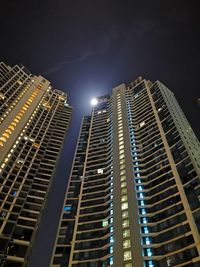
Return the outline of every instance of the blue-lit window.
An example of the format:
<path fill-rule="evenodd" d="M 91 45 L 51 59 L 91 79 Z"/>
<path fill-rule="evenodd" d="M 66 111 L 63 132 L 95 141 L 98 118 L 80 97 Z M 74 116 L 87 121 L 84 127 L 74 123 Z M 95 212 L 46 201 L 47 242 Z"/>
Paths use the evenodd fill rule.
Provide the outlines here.
<path fill-rule="evenodd" d="M 113 236 L 110 236 L 110 243 L 113 243 L 114 241 Z"/>
<path fill-rule="evenodd" d="M 152 252 L 151 248 L 147 248 L 146 253 L 147 251 L 147 256 L 151 257 L 152 256 Z"/>
<path fill-rule="evenodd" d="M 112 265 L 113 265 L 113 257 L 110 257 L 109 260 L 109 264 Z"/>
<path fill-rule="evenodd" d="M 145 209 L 142 209 L 141 212 L 143 215 L 147 213 L 146 212 Z"/>
<path fill-rule="evenodd" d="M 110 232 L 113 232 L 113 226 L 110 227 Z"/>
<path fill-rule="evenodd" d="M 148 267 L 154 267 L 155 265 L 154 266 L 153 261 L 148 261 Z"/>
<path fill-rule="evenodd" d="M 72 210 L 72 206 L 71 205 L 67 205 L 65 206 L 64 207 L 64 211 L 71 211 Z"/>
<path fill-rule="evenodd" d="M 145 237 L 145 239 L 144 240 L 146 245 L 150 245 L 151 244 L 150 239 L 149 237 Z"/>
<path fill-rule="evenodd" d="M 141 206 L 144 206 L 144 201 L 142 200 L 139 202 Z"/>
<path fill-rule="evenodd" d="M 113 246 L 110 246 L 110 250 L 109 248 L 111 254 L 112 252 L 113 254 Z"/>
<path fill-rule="evenodd" d="M 142 218 L 142 222 L 145 223 L 147 223 L 147 218 L 143 217 L 145 218 Z"/>
<path fill-rule="evenodd" d="M 148 227 L 146 227 L 142 228 L 144 229 L 144 233 L 147 234 L 149 233 Z"/>
<path fill-rule="evenodd" d="M 13 194 L 13 196 L 16 196 L 17 195 L 17 191 L 14 191 Z"/>

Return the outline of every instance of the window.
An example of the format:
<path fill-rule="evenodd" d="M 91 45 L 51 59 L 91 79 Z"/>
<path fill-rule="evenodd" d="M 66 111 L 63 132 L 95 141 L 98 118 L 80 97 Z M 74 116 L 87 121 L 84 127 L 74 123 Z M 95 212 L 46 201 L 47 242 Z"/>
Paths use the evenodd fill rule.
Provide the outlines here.
<path fill-rule="evenodd" d="M 127 201 L 127 195 L 123 195 L 121 198 L 121 202 Z"/>
<path fill-rule="evenodd" d="M 122 214 L 122 218 L 126 218 L 129 217 L 128 211 L 126 210 L 127 211 L 123 211 Z"/>
<path fill-rule="evenodd" d="M 132 259 L 131 255 L 131 251 L 125 251 L 124 254 L 124 260 L 128 260 Z"/>
<path fill-rule="evenodd" d="M 121 208 L 123 210 L 128 209 L 128 202 L 124 202 L 126 203 L 122 203 Z"/>
<path fill-rule="evenodd" d="M 119 157 L 120 161 L 122 158 L 123 160 L 125 156 L 123 155 L 125 154 L 121 154 Z"/>
<path fill-rule="evenodd" d="M 122 176 L 121 176 L 120 180 L 123 181 L 127 180 L 126 179 L 126 176 L 124 175 Z"/>
<path fill-rule="evenodd" d="M 124 249 L 132 247 L 131 246 L 131 244 L 130 239 L 126 239 L 128 240 L 124 240 L 123 243 L 123 247 Z"/>
<path fill-rule="evenodd" d="M 103 220 L 102 225 L 104 227 L 106 227 L 108 224 L 108 220 Z"/>
<path fill-rule="evenodd" d="M 124 175 L 126 172 L 127 171 L 124 170 L 120 171 L 120 175 Z"/>
<path fill-rule="evenodd" d="M 129 226 L 129 220 L 127 219 L 125 220 L 123 220 L 122 223 L 122 227 L 124 228 Z"/>
<path fill-rule="evenodd" d="M 98 169 L 97 172 L 99 174 L 103 174 L 103 169 Z"/>
<path fill-rule="evenodd" d="M 122 182 L 121 184 L 121 188 L 126 187 L 126 182 Z"/>
<path fill-rule="evenodd" d="M 145 125 L 145 121 L 144 121 L 140 123 L 139 126 L 142 127 Z"/>
<path fill-rule="evenodd" d="M 127 192 L 127 188 L 123 188 L 121 191 L 121 195 L 128 193 Z"/>
<path fill-rule="evenodd" d="M 126 230 L 124 230 L 123 233 L 123 238 L 129 237 L 130 235 L 130 230 L 128 229 Z"/>
<path fill-rule="evenodd" d="M 72 207 L 71 205 L 65 205 L 64 207 L 64 211 L 71 211 Z"/>

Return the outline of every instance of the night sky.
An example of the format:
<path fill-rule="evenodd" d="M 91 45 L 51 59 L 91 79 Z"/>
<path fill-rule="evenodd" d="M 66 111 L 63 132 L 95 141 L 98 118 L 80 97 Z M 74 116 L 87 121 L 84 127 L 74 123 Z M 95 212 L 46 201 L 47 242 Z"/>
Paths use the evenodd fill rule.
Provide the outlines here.
<path fill-rule="evenodd" d="M 197 104 L 197 99 L 200 95 L 199 82 L 200 58 L 200 30 L 198 1 L 160 1 L 149 0 L 145 1 L 130 1 L 106 0 L 97 1 L 39 0 L 30 1 L 20 0 L 2 0 L 0 8 L 0 59 L 11 65 L 22 63 L 34 74 L 43 76 L 52 82 L 53 87 L 66 91 L 68 95 L 69 104 L 73 106 L 72 126 L 62 154 L 58 169 L 44 214 L 36 241 L 36 246 L 33 250 L 30 267 L 48 267 L 57 223 L 68 178 L 81 119 L 83 114 L 88 114 L 90 110 L 90 101 L 92 97 L 111 93 L 111 88 L 123 82 L 128 83 L 140 76 L 154 81 L 159 80 L 174 92 L 182 108 L 198 137 L 200 137 L 200 130 L 199 123 L 200 109 Z"/>

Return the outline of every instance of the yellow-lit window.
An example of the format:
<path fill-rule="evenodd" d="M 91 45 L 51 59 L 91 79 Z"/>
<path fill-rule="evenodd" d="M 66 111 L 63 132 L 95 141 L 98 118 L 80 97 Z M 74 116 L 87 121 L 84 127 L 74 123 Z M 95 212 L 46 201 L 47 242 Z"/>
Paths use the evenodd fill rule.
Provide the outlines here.
<path fill-rule="evenodd" d="M 131 252 L 132 251 L 125 251 L 124 254 L 124 260 L 126 261 L 127 260 L 131 260 L 132 259 Z"/>
<path fill-rule="evenodd" d="M 11 125 L 9 125 L 8 129 L 12 130 L 13 132 L 14 128 L 12 125 Z"/>
<path fill-rule="evenodd" d="M 118 131 L 119 134 L 123 133 L 123 130 L 122 129 Z"/>
<path fill-rule="evenodd" d="M 124 148 L 124 141 L 120 141 L 119 143 L 119 147 L 120 149 Z"/>
<path fill-rule="evenodd" d="M 126 210 L 122 212 L 122 218 L 128 218 L 129 216 L 128 211 Z"/>
<path fill-rule="evenodd" d="M 2 141 L 0 141 L 0 146 L 3 146 L 4 145 Z"/>
<path fill-rule="evenodd" d="M 123 202 L 127 201 L 127 195 L 123 195 L 121 198 L 121 202 Z M 128 204 L 128 203 L 127 202 L 127 204 Z M 128 206 L 127 207 L 128 209 Z"/>
<path fill-rule="evenodd" d="M 121 204 L 121 209 L 124 210 L 128 209 L 128 202 L 125 202 Z"/>
<path fill-rule="evenodd" d="M 122 227 L 125 228 L 129 226 L 129 221 L 130 220 L 126 219 L 122 221 Z"/>
<path fill-rule="evenodd" d="M 121 191 L 121 195 L 125 195 L 127 192 L 127 188 L 123 188 Z"/>
<path fill-rule="evenodd" d="M 124 267 L 133 267 L 132 264 L 133 263 L 128 263 L 124 264 Z"/>
<path fill-rule="evenodd" d="M 126 169 L 125 168 L 125 164 L 121 164 L 123 165 L 120 165 L 120 170 Z"/>
<path fill-rule="evenodd" d="M 13 121 L 17 123 L 19 123 L 19 121 L 16 117 Z"/>
<path fill-rule="evenodd" d="M 12 133 L 10 129 L 6 129 L 5 132 L 8 132 L 6 133 L 11 134 Z"/>
<path fill-rule="evenodd" d="M 118 163 L 123 164 L 125 163 L 125 159 L 121 159 L 123 160 L 119 160 L 121 161 Z"/>
<path fill-rule="evenodd" d="M 124 176 L 123 175 L 120 179 L 121 182 L 126 181 L 126 177 Z"/>
<path fill-rule="evenodd" d="M 126 239 L 128 240 L 124 240 L 123 243 L 123 247 L 124 249 L 132 247 L 131 246 L 131 244 L 130 239 Z"/>
<path fill-rule="evenodd" d="M 120 161 L 122 158 L 123 160 L 125 156 L 123 155 L 125 154 L 121 154 L 119 157 Z M 123 153 L 123 152 L 122 151 L 122 153 Z"/>
<path fill-rule="evenodd" d="M 124 175 L 126 172 L 127 171 L 124 170 L 120 171 L 120 175 Z"/>
<path fill-rule="evenodd" d="M 6 142 L 6 138 L 2 136 L 1 138 L 0 136 L 0 141 Z"/>
<path fill-rule="evenodd" d="M 123 238 L 129 237 L 130 235 L 130 231 L 131 230 L 127 229 L 123 231 Z"/>
<path fill-rule="evenodd" d="M 121 137 L 119 138 L 119 142 L 123 141 L 123 139 L 125 138 Z"/>
<path fill-rule="evenodd" d="M 5 134 L 4 132 L 2 136 L 6 138 L 9 138 L 9 134 L 5 132 Z"/>
<path fill-rule="evenodd" d="M 126 186 L 126 182 L 122 182 L 121 184 L 121 188 L 127 187 Z"/>
<path fill-rule="evenodd" d="M 16 127 L 17 124 L 13 121 L 11 124 L 12 126 Z"/>

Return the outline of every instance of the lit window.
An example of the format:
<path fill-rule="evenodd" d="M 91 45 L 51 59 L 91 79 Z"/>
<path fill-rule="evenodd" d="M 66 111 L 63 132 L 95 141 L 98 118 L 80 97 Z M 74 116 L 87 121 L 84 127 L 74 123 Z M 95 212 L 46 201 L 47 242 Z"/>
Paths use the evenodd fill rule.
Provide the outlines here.
<path fill-rule="evenodd" d="M 108 220 L 103 220 L 102 225 L 104 227 L 108 226 Z"/>
<path fill-rule="evenodd" d="M 128 260 L 132 259 L 131 255 L 131 251 L 125 251 L 124 254 L 124 260 Z"/>
<path fill-rule="evenodd" d="M 122 176 L 121 176 L 120 180 L 123 181 L 127 180 L 126 179 L 126 176 L 124 175 Z"/>
<path fill-rule="evenodd" d="M 123 159 L 119 161 L 120 164 L 124 164 L 125 163 L 125 159 Z"/>
<path fill-rule="evenodd" d="M 103 174 L 103 169 L 98 169 L 97 172 L 99 174 Z"/>
<path fill-rule="evenodd" d="M 146 249 L 147 255 L 148 256 L 152 256 L 152 250 L 149 248 Z"/>
<path fill-rule="evenodd" d="M 121 164 L 123 165 L 120 165 L 120 170 L 126 169 L 125 168 L 125 164 Z"/>
<path fill-rule="evenodd" d="M 129 216 L 127 209 L 126 211 L 123 211 L 122 214 L 122 218 L 128 218 Z"/>
<path fill-rule="evenodd" d="M 122 182 L 121 184 L 121 188 L 126 187 L 126 182 Z"/>
<path fill-rule="evenodd" d="M 145 121 L 144 121 L 140 123 L 139 126 L 142 127 L 145 125 Z"/>
<path fill-rule="evenodd" d="M 7 133 L 3 133 L 2 137 L 3 135 L 5 138 L 9 138 L 9 134 Z"/>
<path fill-rule="evenodd" d="M 127 230 L 123 230 L 123 238 L 129 237 L 130 235 L 130 229 L 125 229 Z"/>
<path fill-rule="evenodd" d="M 131 244 L 130 239 L 126 239 L 128 240 L 124 240 L 123 243 L 123 247 L 124 249 L 132 247 L 131 246 Z"/>
<path fill-rule="evenodd" d="M 123 188 L 122 190 L 121 188 L 121 195 L 128 193 L 127 192 L 127 188 Z"/>
<path fill-rule="evenodd" d="M 128 202 L 125 202 L 121 204 L 121 209 L 124 210 L 128 209 Z"/>
<path fill-rule="evenodd" d="M 65 212 L 71 211 L 72 207 L 71 205 L 68 205 L 64 206 L 64 211 L 67 211 Z"/>
<path fill-rule="evenodd" d="M 0 137 L 0 141 L 6 142 L 6 138 L 4 137 Z"/>
<path fill-rule="evenodd" d="M 113 265 L 113 257 L 110 257 L 109 260 L 109 264 L 112 265 Z"/>
<path fill-rule="evenodd" d="M 121 202 L 127 201 L 127 195 L 123 195 L 121 198 Z"/>
<path fill-rule="evenodd" d="M 123 220 L 122 223 L 122 227 L 124 228 L 129 226 L 129 220 L 127 219 L 125 220 Z"/>
<path fill-rule="evenodd" d="M 127 171 L 124 170 L 120 171 L 120 175 L 124 175 L 126 172 Z"/>
<path fill-rule="evenodd" d="M 122 137 L 123 135 L 123 133 L 121 133 L 120 132 L 119 137 Z"/>
<path fill-rule="evenodd" d="M 96 112 L 99 114 L 100 114 L 103 112 L 101 111 Z"/>
<path fill-rule="evenodd" d="M 113 246 L 111 246 L 110 249 L 110 253 L 113 253 Z"/>
<path fill-rule="evenodd" d="M 124 149 L 123 148 L 119 150 L 119 154 L 123 154 L 124 153 Z"/>
<path fill-rule="evenodd" d="M 124 159 L 125 155 L 124 157 L 124 154 L 120 154 L 119 159 L 121 159 L 119 160 Z"/>

